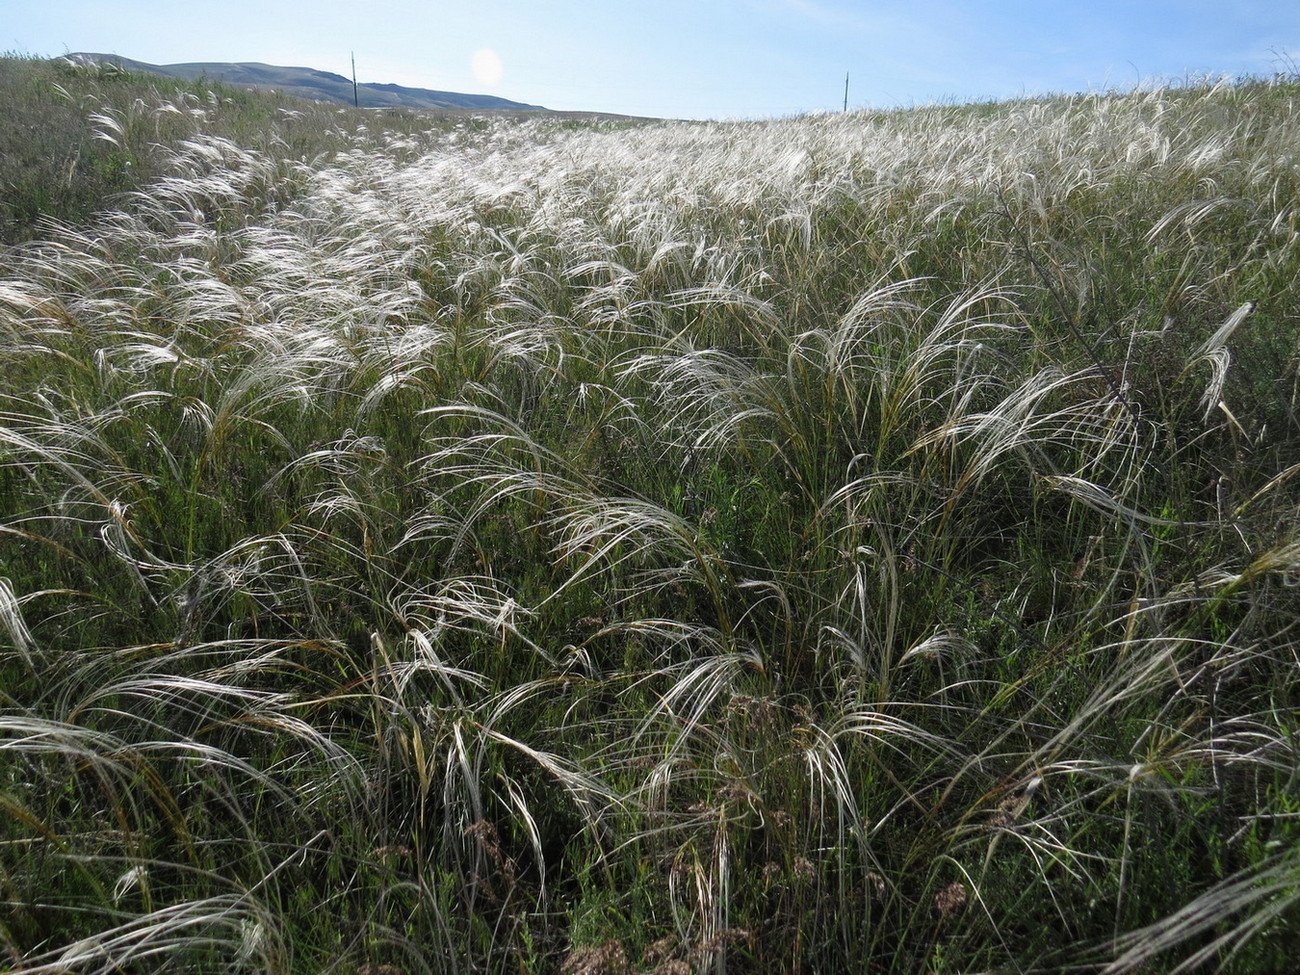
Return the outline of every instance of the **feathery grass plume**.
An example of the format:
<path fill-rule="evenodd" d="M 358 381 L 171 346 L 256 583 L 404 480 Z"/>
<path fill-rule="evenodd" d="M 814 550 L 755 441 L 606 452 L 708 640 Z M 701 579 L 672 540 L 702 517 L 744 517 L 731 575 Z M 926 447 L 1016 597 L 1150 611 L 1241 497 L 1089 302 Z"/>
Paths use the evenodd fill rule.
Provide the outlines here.
<path fill-rule="evenodd" d="M 1207 421 L 1214 410 L 1223 406 L 1222 398 L 1231 359 L 1227 347 L 1228 341 L 1255 309 L 1256 303 L 1249 300 L 1237 308 L 1197 351 L 1188 365 L 1188 371 L 1203 363 L 1209 363 L 1211 370 L 1211 378 L 1201 399 L 1201 404 L 1204 408 L 1203 420 Z"/>
<path fill-rule="evenodd" d="M 1184 905 L 1171 915 L 1147 927 L 1121 936 L 1115 946 L 1118 956 L 1101 970 L 1110 975 L 1137 970 L 1173 950 L 1184 949 L 1189 942 L 1200 941 L 1200 945 L 1182 958 L 1170 971 L 1176 973 L 1191 971 L 1210 963 L 1244 954 L 1248 965 L 1250 943 L 1294 911 L 1296 899 L 1296 866 L 1293 853 L 1276 853 L 1250 870 L 1228 878 Z"/>
<path fill-rule="evenodd" d="M 90 936 L 25 960 L 20 972 L 42 975 L 71 971 L 106 973 L 121 970 L 122 966 L 146 961 L 153 966 L 202 966 L 218 964 L 236 971 L 258 971 L 292 962 L 292 949 L 274 925 L 274 919 L 265 907 L 234 894 L 166 906 Z"/>
<path fill-rule="evenodd" d="M 8 633 L 10 645 L 30 670 L 34 665 L 32 636 L 22 617 L 21 604 L 13 590 L 9 580 L 0 578 L 0 623 Z"/>

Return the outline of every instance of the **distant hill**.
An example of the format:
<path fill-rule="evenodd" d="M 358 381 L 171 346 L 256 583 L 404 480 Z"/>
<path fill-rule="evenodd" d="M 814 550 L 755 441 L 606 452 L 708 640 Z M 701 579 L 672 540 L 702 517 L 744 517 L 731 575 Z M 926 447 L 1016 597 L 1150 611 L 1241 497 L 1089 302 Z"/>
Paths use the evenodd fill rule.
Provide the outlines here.
<path fill-rule="evenodd" d="M 154 74 L 185 80 L 208 78 L 234 85 L 274 89 L 304 98 L 353 104 L 353 85 L 351 80 L 341 75 L 310 68 L 277 66 L 254 62 L 204 62 L 157 65 L 112 55 L 93 53 L 67 54 L 68 60 L 99 63 L 112 63 L 127 71 Z M 543 106 L 520 103 L 494 96 L 410 88 L 392 84 L 360 83 L 357 88 L 361 107 L 448 108 L 535 111 L 546 111 Z"/>

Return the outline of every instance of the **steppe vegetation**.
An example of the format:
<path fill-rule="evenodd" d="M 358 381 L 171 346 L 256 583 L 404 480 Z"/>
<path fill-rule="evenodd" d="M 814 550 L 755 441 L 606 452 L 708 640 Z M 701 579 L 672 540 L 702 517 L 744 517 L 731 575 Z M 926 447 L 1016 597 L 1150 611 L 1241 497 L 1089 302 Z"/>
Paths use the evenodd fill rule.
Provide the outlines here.
<path fill-rule="evenodd" d="M 1300 87 L 1291 78 L 771 121 L 602 128 L 535 120 L 409 121 L 89 75 L 70 102 L 39 80 L 50 66 L 18 61 L 23 111 L 57 103 L 95 134 L 65 173 L 149 169 L 129 187 L 105 176 L 59 223 L 9 211 L 15 244 L 0 256 L 0 967 L 32 972 L 645 973 L 1290 971 L 1300 935 L 1300 511 L 1300 316 Z"/>

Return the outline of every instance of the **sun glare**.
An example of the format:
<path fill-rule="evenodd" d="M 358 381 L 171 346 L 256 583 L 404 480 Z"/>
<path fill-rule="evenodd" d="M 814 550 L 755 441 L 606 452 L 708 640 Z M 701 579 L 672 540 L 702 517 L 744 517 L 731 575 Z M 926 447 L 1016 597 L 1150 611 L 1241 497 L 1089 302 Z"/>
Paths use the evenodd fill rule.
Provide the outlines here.
<path fill-rule="evenodd" d="M 472 72 L 475 78 L 479 83 L 486 85 L 493 85 L 500 81 L 503 71 L 502 62 L 496 52 L 490 49 L 480 49 L 473 54 L 471 61 Z"/>

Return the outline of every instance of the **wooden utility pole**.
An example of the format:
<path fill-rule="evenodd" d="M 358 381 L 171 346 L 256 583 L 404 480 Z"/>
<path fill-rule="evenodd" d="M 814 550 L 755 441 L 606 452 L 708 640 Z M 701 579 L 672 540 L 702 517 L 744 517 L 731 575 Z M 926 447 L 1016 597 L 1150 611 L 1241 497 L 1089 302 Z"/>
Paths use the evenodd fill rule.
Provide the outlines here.
<path fill-rule="evenodd" d="M 352 79 L 354 91 L 354 107 L 359 108 L 359 102 L 358 87 L 356 78 L 355 53 L 351 51 L 352 73 Z"/>

